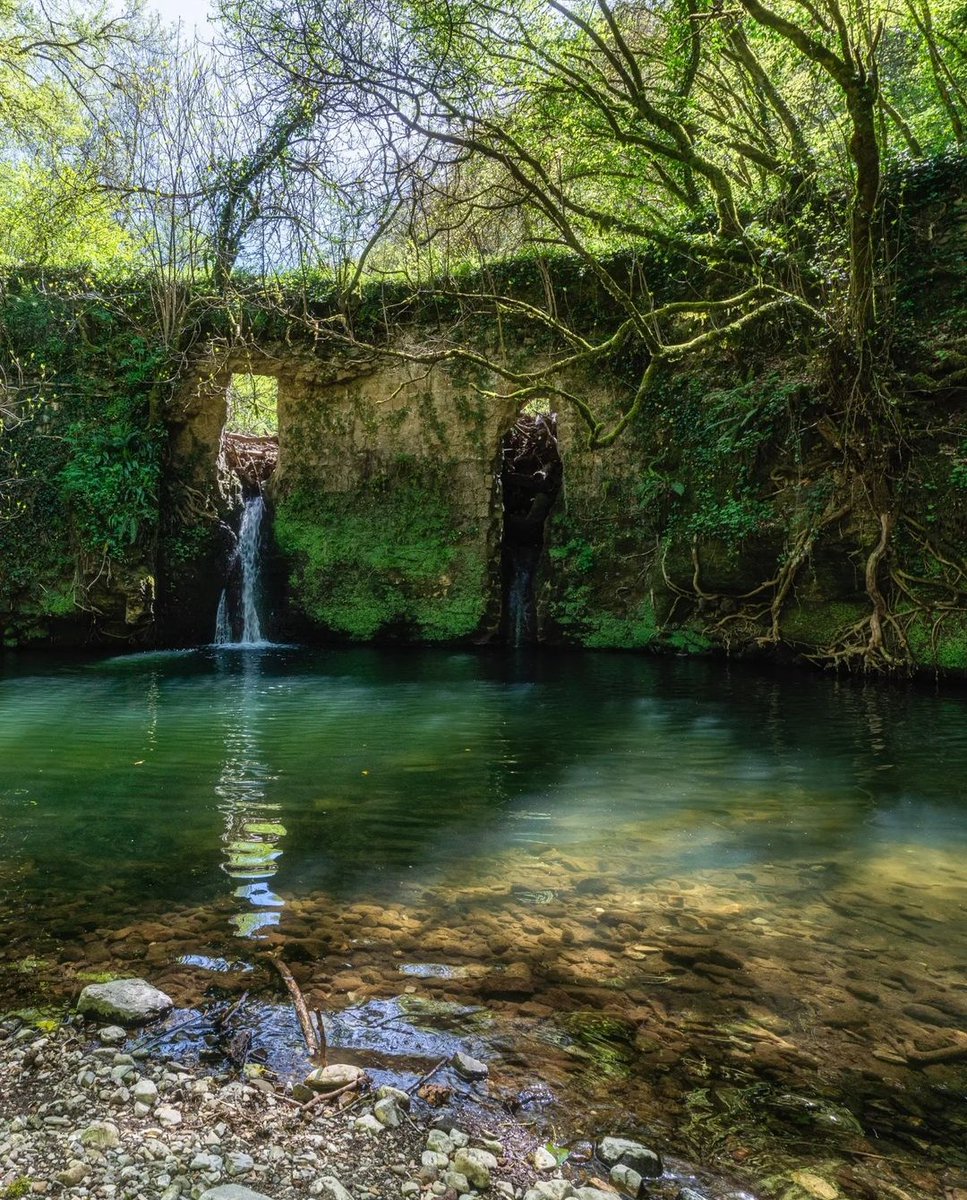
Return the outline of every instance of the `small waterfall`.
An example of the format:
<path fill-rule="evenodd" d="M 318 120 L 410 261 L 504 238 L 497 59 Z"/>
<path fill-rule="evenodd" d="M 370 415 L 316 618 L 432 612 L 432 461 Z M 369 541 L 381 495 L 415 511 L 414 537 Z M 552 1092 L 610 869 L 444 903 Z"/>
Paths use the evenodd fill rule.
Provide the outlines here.
<path fill-rule="evenodd" d="M 507 590 L 507 614 L 508 640 L 513 647 L 518 648 L 534 640 L 536 632 L 536 615 L 534 597 L 534 577 L 539 553 L 529 546 L 515 546 L 509 554 L 509 580 Z"/>
<path fill-rule="evenodd" d="M 229 578 L 219 600 L 214 641 L 215 645 L 264 645 L 259 610 L 261 583 L 261 553 L 262 525 L 265 512 L 265 503 L 260 493 L 245 499 L 237 545 L 229 570 Z"/>

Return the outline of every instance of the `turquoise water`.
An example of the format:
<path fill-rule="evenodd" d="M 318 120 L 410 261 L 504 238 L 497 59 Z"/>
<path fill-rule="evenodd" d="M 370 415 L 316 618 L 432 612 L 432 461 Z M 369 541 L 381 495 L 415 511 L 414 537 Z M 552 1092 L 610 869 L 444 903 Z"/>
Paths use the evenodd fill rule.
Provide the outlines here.
<path fill-rule="evenodd" d="M 379 1001 L 411 989 L 493 1008 L 515 1022 L 526 1062 L 528 1037 L 564 1056 L 543 1068 L 564 1088 L 570 1071 L 597 1064 L 603 1096 L 619 1096 L 626 1110 L 659 1102 L 652 1071 L 671 1078 L 679 1114 L 705 1078 L 810 1088 L 848 1104 L 868 1135 L 876 1112 L 876 1137 L 947 1139 L 963 1111 L 948 1098 L 960 1086 L 962 1059 L 945 1051 L 964 1027 L 965 897 L 967 893 L 967 695 L 877 686 L 805 674 L 767 675 L 717 662 L 580 654 L 491 655 L 441 651 L 313 650 L 294 647 L 254 651 L 207 650 L 88 660 L 10 657 L 0 669 L 0 986 L 8 998 L 96 969 L 150 974 L 188 1003 L 212 981 L 198 962 L 252 960 L 269 945 L 289 952 L 330 1009 Z M 628 1035 L 585 1036 L 573 1022 L 585 1013 L 608 1013 Z M 924 1120 L 895 1099 L 902 1090 L 928 1109 L 943 1095 L 946 1116 Z M 668 1044 L 682 1047 L 672 1066 L 661 1058 Z"/>
<path fill-rule="evenodd" d="M 464 654 L 289 650 L 244 653 L 200 651 L 64 664 L 8 661 L 0 678 L 0 843 L 6 863 L 26 865 L 22 890 L 82 888 L 109 873 L 116 885 L 163 902 L 203 902 L 225 890 L 226 836 L 250 819 L 278 823 L 271 868 L 274 886 L 298 894 L 324 887 L 343 897 L 379 894 L 515 845 L 575 846 L 632 823 L 654 839 L 645 862 L 620 840 L 608 846 L 616 870 L 656 873 L 847 854 L 856 866 L 887 849 L 958 849 L 967 845 L 967 699 L 865 687 L 796 675 L 780 681 L 711 664 L 605 656 L 494 658 Z"/>

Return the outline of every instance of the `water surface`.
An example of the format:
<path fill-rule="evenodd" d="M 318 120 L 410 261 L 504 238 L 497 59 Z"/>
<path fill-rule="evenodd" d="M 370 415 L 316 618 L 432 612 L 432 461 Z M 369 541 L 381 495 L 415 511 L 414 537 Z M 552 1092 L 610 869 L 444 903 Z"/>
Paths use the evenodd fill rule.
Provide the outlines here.
<path fill-rule="evenodd" d="M 0 991 L 12 1001 L 43 989 L 56 996 L 100 970 L 145 974 L 191 1004 L 213 986 L 251 986 L 263 951 L 280 947 L 322 1006 L 364 1014 L 402 1002 L 481 1010 L 501 1027 L 488 1041 L 480 1019 L 462 1033 L 519 1082 L 538 1070 L 568 1102 L 576 1125 L 665 1123 L 684 1148 L 708 1157 L 737 1152 L 720 1129 L 729 1111 L 751 1161 L 792 1124 L 816 1137 L 892 1138 L 939 1172 L 965 1128 L 962 1095 L 967 827 L 967 698 L 799 675 L 769 676 L 715 662 L 602 655 L 291 649 L 144 654 L 96 661 L 8 658 L 0 672 Z"/>

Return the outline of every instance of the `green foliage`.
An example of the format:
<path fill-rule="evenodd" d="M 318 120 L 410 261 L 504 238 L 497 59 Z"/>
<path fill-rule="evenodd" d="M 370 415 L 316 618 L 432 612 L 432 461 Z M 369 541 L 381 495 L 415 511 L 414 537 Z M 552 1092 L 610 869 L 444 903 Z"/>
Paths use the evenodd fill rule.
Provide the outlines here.
<path fill-rule="evenodd" d="M 84 550 L 93 553 L 104 551 L 114 559 L 123 557 L 145 529 L 157 519 L 157 493 L 159 478 L 160 440 L 145 430 L 128 427 L 118 422 L 102 427 L 83 422 L 75 422 L 67 428 L 65 435 L 72 449 L 71 458 L 58 476 L 60 494 L 73 515 L 74 527 Z"/>
<path fill-rule="evenodd" d="M 907 639 L 912 653 L 917 664 L 924 667 L 943 670 L 967 671 L 967 613 L 962 612 L 946 613 L 934 613 L 929 610 L 917 615 L 907 630 Z"/>
<path fill-rule="evenodd" d="M 278 381 L 273 377 L 248 373 L 232 375 L 228 398 L 228 416 L 226 427 L 228 432 L 259 436 L 275 435 L 278 431 Z"/>
<path fill-rule="evenodd" d="M 32 1193 L 32 1184 L 30 1179 L 24 1176 L 20 1176 L 5 1186 L 2 1192 L 0 1192 L 0 1200 L 17 1200 Z"/>
<path fill-rule="evenodd" d="M 482 618 L 485 602 L 485 565 L 466 539 L 468 533 L 452 503 L 446 471 L 438 466 L 400 457 L 385 471 L 374 475 L 364 487 L 350 494 L 301 492 L 278 500 L 275 525 L 277 543 L 291 561 L 291 586 L 295 602 L 315 623 L 353 639 L 370 639 L 380 634 L 409 632 L 425 640 L 451 641 L 473 635 Z"/>
<path fill-rule="evenodd" d="M 671 527 L 687 534 L 720 539 L 733 549 L 777 519 L 772 503 L 761 495 L 761 467 L 783 442 L 787 443 L 804 385 L 794 375 L 791 379 L 774 371 L 751 380 L 697 394 L 695 388 L 680 384 L 667 391 L 658 421 L 673 442 L 677 454 L 676 473 L 687 482 L 687 488 L 671 488 L 682 499 L 673 512 Z"/>
<path fill-rule="evenodd" d="M 54 291 L 27 280 L 13 280 L 0 303 L 0 352 L 18 387 L 5 429 L 0 434 L 0 477 L 7 481 L 0 494 L 0 610 L 42 617 L 68 617 L 88 572 L 94 576 L 113 565 L 138 564 L 152 543 L 156 529 L 163 430 L 150 427 L 151 397 L 165 373 L 165 355 L 138 331 L 141 293 L 104 292 L 92 299 L 85 278 L 75 278 Z"/>

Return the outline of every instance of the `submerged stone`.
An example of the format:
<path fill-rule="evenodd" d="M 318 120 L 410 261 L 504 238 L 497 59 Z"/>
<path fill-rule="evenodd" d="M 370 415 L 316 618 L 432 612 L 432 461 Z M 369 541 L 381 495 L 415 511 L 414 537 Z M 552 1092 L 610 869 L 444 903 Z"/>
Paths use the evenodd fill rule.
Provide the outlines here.
<path fill-rule="evenodd" d="M 100 1016 L 128 1025 L 146 1023 L 167 1013 L 175 1005 L 170 997 L 139 977 L 85 986 L 81 993 L 77 1005 L 79 1013 Z"/>
<path fill-rule="evenodd" d="M 629 1167 L 644 1178 L 658 1178 L 663 1172 L 661 1160 L 658 1154 L 640 1143 L 630 1139 L 610 1137 L 605 1137 L 599 1143 L 597 1151 L 599 1158 L 610 1167 L 619 1165 Z"/>
<path fill-rule="evenodd" d="M 462 1052 L 457 1052 L 451 1060 L 454 1070 L 463 1078 L 467 1080 L 476 1080 L 486 1078 L 489 1074 L 489 1069 L 486 1064 Z"/>

